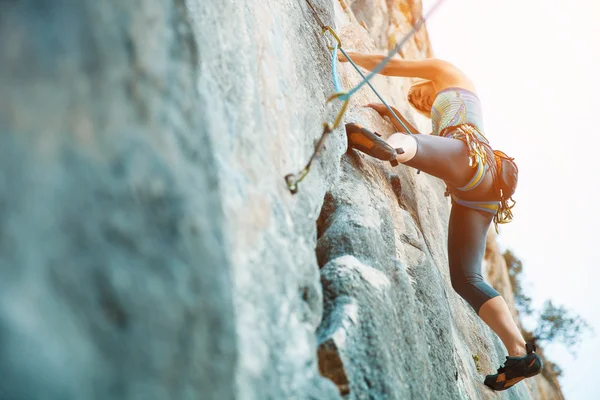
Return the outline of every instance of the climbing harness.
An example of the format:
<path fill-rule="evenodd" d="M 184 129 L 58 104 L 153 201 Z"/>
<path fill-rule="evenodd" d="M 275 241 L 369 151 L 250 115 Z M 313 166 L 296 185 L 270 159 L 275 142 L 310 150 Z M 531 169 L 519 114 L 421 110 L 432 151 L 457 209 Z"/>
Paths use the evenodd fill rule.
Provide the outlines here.
<path fill-rule="evenodd" d="M 508 156 L 503 152 L 499 150 L 494 150 L 494 155 L 496 163 L 496 188 L 501 197 L 499 210 L 494 219 L 497 231 L 497 224 L 503 224 L 511 222 L 513 218 L 512 209 L 516 204 L 516 202 L 512 197 L 517 187 L 518 173 L 518 168 L 513 158 Z"/>
<path fill-rule="evenodd" d="M 494 223 L 496 232 L 498 233 L 498 224 L 510 223 L 513 219 L 512 208 L 517 204 L 512 197 L 516 189 L 518 173 L 518 169 L 514 159 L 499 150 L 492 150 L 487 139 L 476 127 L 470 124 L 461 124 L 461 125 L 449 127 L 441 132 L 440 136 L 458 139 L 464 142 L 467 146 L 469 154 L 469 165 L 478 169 L 471 180 L 464 186 L 456 189 L 463 191 L 474 190 L 483 180 L 488 169 L 492 169 L 496 191 L 500 197 L 500 201 L 468 201 L 460 199 L 452 194 L 452 199 L 457 203 L 466 207 L 494 214 Z M 447 188 L 445 195 L 449 196 L 451 191 Z M 488 165 L 492 158 L 495 164 Z"/>
<path fill-rule="evenodd" d="M 327 99 L 326 104 L 329 106 L 333 100 L 337 99 L 343 102 L 333 124 L 327 122 L 323 123 L 323 130 L 314 151 L 305 167 L 296 174 L 289 174 L 285 176 L 286 183 L 291 193 L 294 194 L 298 192 L 298 185 L 307 175 L 313 162 L 319 153 L 327 136 L 331 133 L 338 127 L 347 108 L 350 97 L 366 84 L 370 87 L 380 100 L 384 104 L 391 114 L 409 134 L 413 134 L 382 97 L 373 86 L 370 81 L 376 74 L 380 72 L 391 59 L 416 32 L 420 29 L 423 24 L 445 0 L 438 0 L 432 7 L 412 28 L 402 39 L 374 69 L 366 76 L 349 56 L 342 47 L 341 40 L 335 31 L 329 26 L 324 25 L 314 7 L 309 0 L 306 1 L 312 12 L 313 16 L 321 28 L 323 36 L 328 31 L 335 40 L 334 46 L 328 46 L 328 49 L 332 51 L 332 70 L 335 93 Z M 344 92 L 337 71 L 337 55 L 338 49 L 362 77 L 362 81 L 349 91 Z"/>
<path fill-rule="evenodd" d="M 453 195 L 452 198 L 456 203 L 466 207 L 482 211 L 491 213 L 495 215 L 499 212 L 499 201 L 471 201 L 463 200 Z"/>
<path fill-rule="evenodd" d="M 440 136 L 462 140 L 467 146 L 469 154 L 469 166 L 478 169 L 470 181 L 464 186 L 456 189 L 463 191 L 469 191 L 475 189 L 483 180 L 488 169 L 486 146 L 489 147 L 489 143 L 486 137 L 482 134 L 473 126 L 469 124 L 463 124 L 450 127 L 441 132 Z"/>

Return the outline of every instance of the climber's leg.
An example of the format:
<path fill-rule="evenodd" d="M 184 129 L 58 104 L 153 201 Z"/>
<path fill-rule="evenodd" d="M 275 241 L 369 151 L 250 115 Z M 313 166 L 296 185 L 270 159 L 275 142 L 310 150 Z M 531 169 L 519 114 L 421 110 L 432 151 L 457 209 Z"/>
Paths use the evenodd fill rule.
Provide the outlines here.
<path fill-rule="evenodd" d="M 507 349 L 509 356 L 524 356 L 526 353 L 526 343 L 519 329 L 514 321 L 511 313 L 506 302 L 502 296 L 498 296 L 485 302 L 479 309 L 479 316 L 499 337 Z"/>
<path fill-rule="evenodd" d="M 378 135 L 358 124 L 350 123 L 346 125 L 346 132 L 350 146 L 369 155 L 385 161 L 389 161 L 393 164 L 400 163 L 416 168 L 424 172 L 439 178 L 451 185 L 462 187 L 472 178 L 473 170 L 469 165 L 469 159 L 467 147 L 461 140 L 429 135 L 409 135 L 402 133 L 395 133 L 386 140 L 381 139 Z"/>
<path fill-rule="evenodd" d="M 415 135 L 410 135 L 403 133 L 395 133 L 389 137 L 386 141 L 392 148 L 396 149 L 397 154 L 395 159 L 400 163 L 406 163 L 414 158 L 418 150 L 418 142 Z"/>
<path fill-rule="evenodd" d="M 453 204 L 450 216 L 448 236 L 448 251 L 451 281 L 454 289 L 462 297 L 478 312 L 481 305 L 490 299 L 500 295 L 492 287 L 485 283 L 481 274 L 481 267 L 486 245 L 487 231 L 493 218 L 492 214 L 470 209 L 457 204 Z"/>
<path fill-rule="evenodd" d="M 472 177 L 474 171 L 469 165 L 469 159 L 467 146 L 461 140 L 431 135 L 409 135 L 401 133 L 396 133 L 387 138 L 387 144 L 396 149 L 401 147 L 405 153 L 396 155 L 397 161 L 420 170 L 443 180 L 449 184 L 458 187 L 464 186 Z"/>
<path fill-rule="evenodd" d="M 510 356 L 525 355 L 525 342 L 504 300 L 499 293 L 484 281 L 480 271 L 486 246 L 487 232 L 493 218 L 492 214 L 470 209 L 457 204 L 453 204 L 450 217 L 448 237 L 448 251 L 451 281 L 455 291 L 469 303 L 483 320 L 499 337 L 506 347 Z"/>

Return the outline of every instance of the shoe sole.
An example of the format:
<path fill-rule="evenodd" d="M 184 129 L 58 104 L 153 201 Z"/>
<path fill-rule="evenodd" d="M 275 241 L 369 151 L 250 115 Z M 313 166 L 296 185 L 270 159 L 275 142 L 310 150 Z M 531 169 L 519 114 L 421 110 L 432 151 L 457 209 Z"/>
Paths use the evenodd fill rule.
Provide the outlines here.
<path fill-rule="evenodd" d="M 359 125 L 351 124 L 346 124 L 346 130 L 350 146 L 351 147 L 364 153 L 384 161 L 390 161 L 394 166 L 396 151 L 383 140 L 378 137 L 375 133 L 371 132 Z"/>

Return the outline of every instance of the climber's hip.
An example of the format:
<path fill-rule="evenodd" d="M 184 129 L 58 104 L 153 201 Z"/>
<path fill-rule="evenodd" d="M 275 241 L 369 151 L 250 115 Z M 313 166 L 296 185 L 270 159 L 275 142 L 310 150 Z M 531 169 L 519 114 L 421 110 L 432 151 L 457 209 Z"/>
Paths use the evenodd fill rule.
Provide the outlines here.
<path fill-rule="evenodd" d="M 416 152 L 410 160 L 402 161 L 405 165 L 412 167 L 443 180 L 448 186 L 454 197 L 467 201 L 472 201 L 476 200 L 489 201 L 496 199 L 493 182 L 492 171 L 482 164 L 478 163 L 470 164 L 470 158 L 467 146 L 462 140 L 431 135 L 412 135 L 411 137 L 416 143 Z"/>

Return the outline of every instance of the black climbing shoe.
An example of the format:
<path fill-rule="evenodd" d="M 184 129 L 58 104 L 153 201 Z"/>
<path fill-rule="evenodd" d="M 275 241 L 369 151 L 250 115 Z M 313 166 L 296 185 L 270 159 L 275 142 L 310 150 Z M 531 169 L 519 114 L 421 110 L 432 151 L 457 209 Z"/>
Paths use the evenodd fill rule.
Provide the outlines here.
<path fill-rule="evenodd" d="M 378 134 L 372 132 L 358 124 L 350 123 L 345 125 L 346 129 L 346 132 L 350 146 L 366 154 L 384 161 L 389 161 L 394 166 L 398 165 L 396 159 L 397 151 L 401 154 L 403 150 L 393 148 L 378 136 Z"/>
<path fill-rule="evenodd" d="M 543 367 L 542 359 L 535 353 L 536 347 L 534 344 L 528 342 L 526 345 L 527 352 L 526 356 L 520 357 L 512 357 L 506 356 L 506 361 L 503 367 L 500 367 L 495 375 L 487 375 L 485 379 L 484 384 L 494 390 L 499 391 L 505 390 L 513 386 L 517 383 L 526 378 L 535 376 L 541 372 Z"/>

